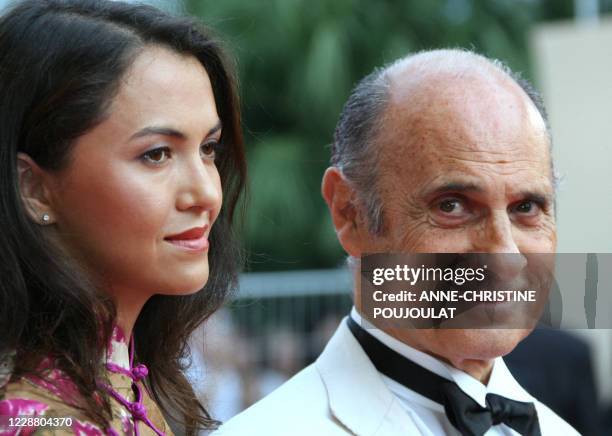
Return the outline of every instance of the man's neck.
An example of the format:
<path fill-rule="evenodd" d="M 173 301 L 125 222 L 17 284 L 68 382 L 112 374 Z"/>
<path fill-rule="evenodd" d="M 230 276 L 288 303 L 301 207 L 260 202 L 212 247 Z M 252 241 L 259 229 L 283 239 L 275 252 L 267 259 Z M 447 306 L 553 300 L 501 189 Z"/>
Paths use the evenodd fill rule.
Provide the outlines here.
<path fill-rule="evenodd" d="M 459 358 L 449 357 L 441 355 L 432 351 L 426 344 L 419 340 L 423 335 L 413 334 L 416 332 L 422 332 L 425 330 L 407 329 L 379 328 L 376 323 L 369 320 L 362 315 L 358 309 L 356 309 L 356 315 L 365 320 L 378 329 L 398 341 L 412 348 L 428 355 L 461 371 L 480 381 L 483 385 L 487 386 L 493 367 L 494 359 L 485 359 Z"/>
<path fill-rule="evenodd" d="M 465 359 L 453 358 L 442 356 L 433 352 L 417 341 L 413 340 L 412 336 L 404 334 L 398 334 L 398 330 L 394 329 L 380 329 L 385 333 L 393 337 L 399 341 L 417 350 L 429 355 L 466 373 L 478 380 L 484 385 L 487 385 L 493 368 L 494 360 Z"/>
<path fill-rule="evenodd" d="M 454 361 L 445 359 L 439 356 L 434 356 L 441 360 L 445 361 L 454 367 L 468 374 L 481 382 L 485 387 L 488 383 L 492 372 L 494 360 L 481 360 L 467 359 Z"/>

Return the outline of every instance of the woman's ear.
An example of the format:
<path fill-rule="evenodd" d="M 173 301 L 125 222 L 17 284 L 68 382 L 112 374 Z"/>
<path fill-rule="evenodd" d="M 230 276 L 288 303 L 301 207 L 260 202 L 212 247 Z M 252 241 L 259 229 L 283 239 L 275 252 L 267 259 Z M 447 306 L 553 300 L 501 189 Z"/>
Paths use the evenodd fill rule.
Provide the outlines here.
<path fill-rule="evenodd" d="M 27 154 L 20 152 L 17 155 L 18 180 L 21 197 L 27 212 L 31 219 L 38 223 L 43 225 L 53 223 L 55 219 L 52 209 L 49 190 L 45 183 L 46 182 L 44 170 Z"/>
<path fill-rule="evenodd" d="M 338 168 L 334 167 L 329 167 L 323 176 L 321 189 L 322 195 L 328 206 L 336 233 L 339 241 L 347 254 L 357 258 L 361 256 L 364 241 L 362 241 L 363 231 L 359 217 L 358 207 L 355 203 L 355 192 Z"/>

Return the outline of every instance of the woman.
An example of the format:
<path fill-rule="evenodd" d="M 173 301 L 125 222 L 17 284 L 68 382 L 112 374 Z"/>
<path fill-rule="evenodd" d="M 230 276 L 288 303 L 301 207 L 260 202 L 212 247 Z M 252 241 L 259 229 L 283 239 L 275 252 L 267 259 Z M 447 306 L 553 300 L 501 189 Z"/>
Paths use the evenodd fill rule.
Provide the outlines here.
<path fill-rule="evenodd" d="M 29 434 L 44 427 L 54 432 L 97 434 L 162 434 L 171 432 L 160 411 L 178 422 L 190 435 L 216 424 L 198 401 L 181 371 L 188 335 L 222 304 L 236 277 L 239 252 L 233 242 L 232 217 L 246 175 L 237 97 L 233 80 L 219 47 L 194 21 L 169 16 L 153 8 L 99 0 L 25 0 L 4 15 L 0 24 L 0 355 L 9 369 L 0 386 L 0 434 Z"/>

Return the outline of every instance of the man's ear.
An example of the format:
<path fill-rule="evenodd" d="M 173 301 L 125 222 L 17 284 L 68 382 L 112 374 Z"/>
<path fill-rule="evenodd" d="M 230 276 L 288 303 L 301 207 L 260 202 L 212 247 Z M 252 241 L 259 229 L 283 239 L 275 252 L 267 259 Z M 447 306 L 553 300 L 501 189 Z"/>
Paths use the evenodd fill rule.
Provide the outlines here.
<path fill-rule="evenodd" d="M 17 155 L 18 180 L 21 197 L 27 212 L 31 219 L 40 224 L 50 224 L 55 220 L 50 199 L 50 193 L 45 183 L 45 173 L 31 157 L 24 153 L 19 152 Z"/>
<path fill-rule="evenodd" d="M 360 257 L 362 252 L 362 245 L 360 223 L 360 218 L 355 200 L 355 192 L 338 168 L 334 167 L 329 167 L 324 174 L 321 187 L 322 195 L 328 206 L 336 233 L 339 241 L 347 254 L 356 257 Z"/>

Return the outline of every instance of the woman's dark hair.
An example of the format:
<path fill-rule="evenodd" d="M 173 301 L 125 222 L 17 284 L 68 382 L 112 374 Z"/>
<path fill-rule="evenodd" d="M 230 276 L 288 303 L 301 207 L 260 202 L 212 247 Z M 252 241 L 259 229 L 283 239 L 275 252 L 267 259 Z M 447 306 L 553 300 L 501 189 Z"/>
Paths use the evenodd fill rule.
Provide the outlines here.
<path fill-rule="evenodd" d="M 90 282 L 80 267 L 64 253 L 27 214 L 18 187 L 17 152 L 25 152 L 40 166 L 50 171 L 58 170 L 69 164 L 71 149 L 76 139 L 104 120 L 124 74 L 144 48 L 155 45 L 198 58 L 210 78 L 217 108 L 223 126 L 221 155 L 216 159 L 224 194 L 224 206 L 210 234 L 210 277 L 205 287 L 195 294 L 184 296 L 154 296 L 146 303 L 134 326 L 135 360 L 150 366 L 149 390 L 166 415 L 182 423 L 188 434 L 217 425 L 199 402 L 182 372 L 188 352 L 187 339 L 191 332 L 222 305 L 228 292 L 235 284 L 241 256 L 232 231 L 232 222 L 238 198 L 245 184 L 246 170 L 235 80 L 219 45 L 198 22 L 187 17 L 174 17 L 149 6 L 102 0 L 27 0 L 18 3 L 0 18 L 0 356 L 15 352 L 12 379 L 36 374 L 42 359 L 50 355 L 78 387 L 82 395 L 80 407 L 96 422 L 106 426 L 110 417 L 109 400 L 96 386 L 96 379 L 104 374 L 103 359 L 114 321 L 115 308 L 103 292 Z M 105 406 L 100 408 L 95 397 L 101 398 Z"/>

